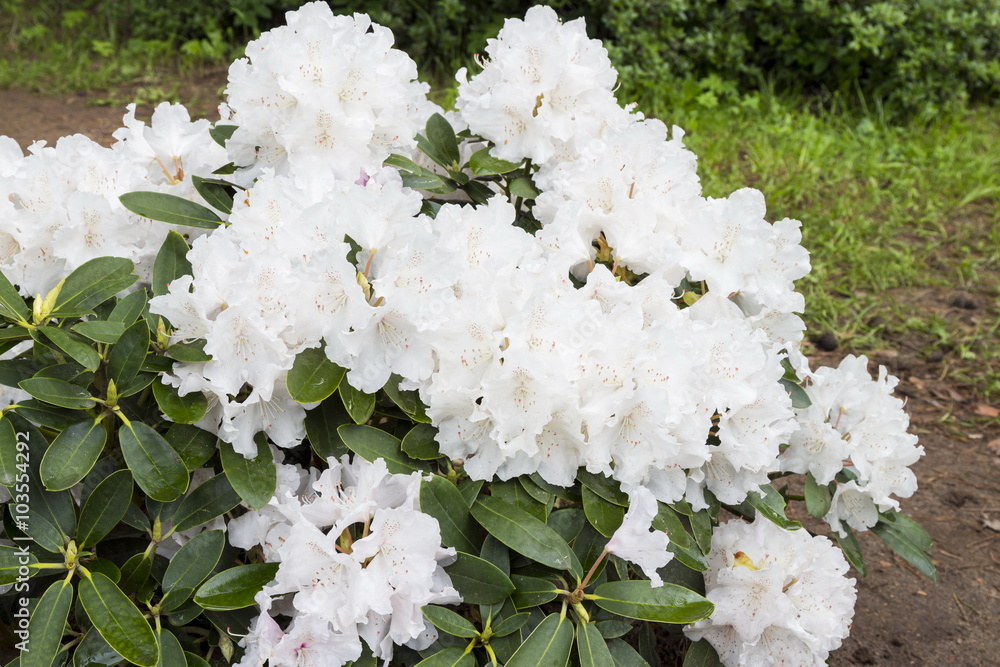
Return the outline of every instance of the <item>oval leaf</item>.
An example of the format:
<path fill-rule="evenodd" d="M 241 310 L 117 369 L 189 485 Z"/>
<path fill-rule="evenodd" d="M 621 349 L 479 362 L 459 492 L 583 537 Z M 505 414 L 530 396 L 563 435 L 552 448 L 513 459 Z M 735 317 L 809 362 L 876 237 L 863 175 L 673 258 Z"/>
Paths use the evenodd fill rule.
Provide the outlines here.
<path fill-rule="evenodd" d="M 453 647 L 444 649 L 417 663 L 414 667 L 473 667 L 477 664 L 473 655 L 457 647 Z"/>
<path fill-rule="evenodd" d="M 603 636 L 596 626 L 592 623 L 579 623 L 577 627 L 576 643 L 580 667 L 602 667 L 613 665 L 613 659 Z"/>
<path fill-rule="evenodd" d="M 469 161 L 469 166 L 472 172 L 477 176 L 505 174 L 515 170 L 522 164 L 510 162 L 493 157 L 490 153 L 490 148 L 488 147 L 479 150 L 472 154 Z"/>
<path fill-rule="evenodd" d="M 162 411 L 171 421 L 181 424 L 190 424 L 200 421 L 206 413 L 208 408 L 208 400 L 201 391 L 193 391 L 183 396 L 179 394 L 177 389 L 161 382 L 154 382 L 152 386 L 155 400 Z"/>
<path fill-rule="evenodd" d="M 80 514 L 77 533 L 77 542 L 82 547 L 94 546 L 115 527 L 124 516 L 129 507 L 133 489 L 132 474 L 127 470 L 118 470 L 101 481 L 89 495 Z"/>
<path fill-rule="evenodd" d="M 180 496 L 187 488 L 189 481 L 189 473 L 177 453 L 163 437 L 146 424 L 141 422 L 132 422 L 121 427 L 118 432 L 121 451 L 138 485 L 151 499 L 163 502 L 169 502 Z"/>
<path fill-rule="evenodd" d="M 544 523 L 528 513 L 504 501 L 490 497 L 480 497 L 471 508 L 472 515 L 487 531 L 501 542 L 515 551 L 549 567 L 564 570 L 572 568 L 573 559 L 568 545 L 558 534 Z"/>
<path fill-rule="evenodd" d="M 228 569 L 215 575 L 200 587 L 194 597 L 195 602 L 205 609 L 222 611 L 243 608 L 254 604 L 254 596 L 273 579 L 278 569 L 278 563 L 254 563 Z"/>
<path fill-rule="evenodd" d="M 186 543 L 171 560 L 163 576 L 162 587 L 165 596 L 179 589 L 190 589 L 191 593 L 211 574 L 220 559 L 225 543 L 224 533 L 220 530 L 213 530 L 200 533 Z M 169 611 L 176 608 L 186 600 L 175 597 L 169 609 L 163 611 Z"/>
<path fill-rule="evenodd" d="M 478 527 L 469 513 L 469 508 L 457 487 L 445 478 L 438 475 L 434 475 L 420 484 L 419 497 L 421 511 L 437 519 L 440 527 L 442 543 L 446 546 L 453 547 L 460 551 L 469 552 L 477 551 L 481 543 Z"/>
<path fill-rule="evenodd" d="M 457 552 L 457 560 L 445 569 L 451 580 L 453 586 L 462 596 L 464 602 L 471 604 L 491 604 L 503 601 L 514 589 L 513 583 L 499 568 L 485 560 L 463 552 Z"/>
<path fill-rule="evenodd" d="M 224 471 L 235 492 L 253 508 L 259 510 L 273 497 L 277 482 L 277 470 L 269 447 L 264 439 L 259 437 L 254 439 L 257 449 L 257 455 L 250 460 L 234 450 L 231 444 L 224 442 L 219 442 L 219 449 Z"/>
<path fill-rule="evenodd" d="M 36 329 L 56 347 L 67 354 L 85 368 L 95 372 L 100 365 L 101 359 L 100 354 L 90 345 L 76 336 L 64 330 L 54 326 L 43 326 Z"/>
<path fill-rule="evenodd" d="M 712 613 L 714 606 L 710 601 L 693 591 L 678 585 L 667 583 L 654 589 L 647 580 L 606 582 L 597 587 L 594 594 L 585 596 L 603 609 L 624 617 L 655 622 L 682 624 L 690 623 L 706 618 Z"/>
<path fill-rule="evenodd" d="M 151 627 L 142 614 L 123 592 L 109 579 L 101 573 L 92 573 L 79 583 L 79 596 L 87 615 L 104 640 L 123 657 L 141 667 L 153 667 L 157 664 L 159 653 L 155 636 Z"/>
<path fill-rule="evenodd" d="M 421 609 L 424 617 L 440 630 L 455 637 L 473 638 L 480 635 L 473 624 L 462 616 L 442 606 L 428 605 Z"/>
<path fill-rule="evenodd" d="M 133 275 L 134 265 L 130 260 L 111 257 L 99 257 L 86 262 L 73 271 L 66 278 L 56 300 L 51 316 L 56 317 L 78 316 L 91 312 L 93 308 L 130 286 L 137 280 L 139 276 Z"/>
<path fill-rule="evenodd" d="M 167 235 L 155 258 L 152 275 L 152 289 L 154 295 L 163 295 L 168 293 L 169 284 L 178 277 L 192 274 L 192 266 L 186 256 L 190 248 L 181 234 L 174 230 L 170 230 Z"/>
<path fill-rule="evenodd" d="M 218 437 L 211 433 L 195 426 L 186 424 L 174 424 L 166 433 L 165 438 L 178 454 L 188 471 L 193 471 L 201 467 L 210 459 L 217 449 Z"/>
<path fill-rule="evenodd" d="M 565 667 L 569 660 L 574 638 L 573 625 L 570 620 L 558 614 L 549 614 L 534 630 L 506 663 L 506 667 Z"/>
<path fill-rule="evenodd" d="M 421 462 L 415 461 L 406 456 L 401 449 L 401 441 L 388 433 L 372 426 L 351 424 L 338 427 L 337 431 L 343 441 L 349 449 L 366 460 L 372 462 L 379 458 L 384 459 L 388 470 L 394 474 L 407 474 L 417 471 L 426 472 L 430 469 Z"/>
<path fill-rule="evenodd" d="M 112 348 L 108 361 L 107 372 L 108 377 L 114 381 L 116 386 L 120 392 L 127 388 L 136 377 L 146 357 L 149 348 L 150 338 L 150 332 L 147 323 L 143 320 L 135 323 L 126 330 Z"/>
<path fill-rule="evenodd" d="M 121 195 L 119 199 L 125 208 L 139 216 L 166 223 L 206 229 L 215 229 L 224 223 L 217 214 L 207 207 L 171 194 L 155 192 L 133 192 Z"/>
<path fill-rule="evenodd" d="M 374 394 L 367 394 L 355 388 L 348 383 L 341 383 L 339 387 L 339 392 L 345 408 L 353 421 L 357 424 L 363 424 L 371 418 L 375 407 L 376 397 Z"/>
<path fill-rule="evenodd" d="M 226 513 L 239 504 L 241 497 L 233 488 L 227 474 L 223 473 L 213 477 L 200 485 L 182 499 L 172 518 L 175 531 L 182 532 L 203 525 Z"/>
<path fill-rule="evenodd" d="M 73 598 L 73 588 L 69 580 L 57 580 L 51 584 L 42 596 L 31 615 L 28 627 L 29 638 L 29 650 L 21 652 L 20 663 L 21 667 L 50 667 L 61 647 L 61 640 Z"/>
<path fill-rule="evenodd" d="M 108 432 L 98 420 L 87 420 L 73 424 L 56 437 L 46 451 L 40 465 L 40 476 L 47 489 L 51 491 L 60 491 L 70 488 L 82 480 L 93 467 L 104 448 Z"/>
<path fill-rule="evenodd" d="M 323 401 L 337 390 L 347 370 L 330 361 L 322 348 L 312 348 L 300 352 L 295 358 L 291 369 L 286 376 L 286 387 L 291 397 L 298 403 L 311 403 Z"/>
<path fill-rule="evenodd" d="M 582 486 L 582 493 L 584 512 L 588 521 L 604 537 L 610 538 L 622 524 L 625 514 L 625 508 L 613 504 L 596 494 L 588 486 Z"/>
<path fill-rule="evenodd" d="M 23 390 L 33 397 L 45 403 L 74 410 L 88 409 L 97 404 L 85 389 L 69 382 L 51 378 L 31 378 L 22 381 L 17 385 Z"/>

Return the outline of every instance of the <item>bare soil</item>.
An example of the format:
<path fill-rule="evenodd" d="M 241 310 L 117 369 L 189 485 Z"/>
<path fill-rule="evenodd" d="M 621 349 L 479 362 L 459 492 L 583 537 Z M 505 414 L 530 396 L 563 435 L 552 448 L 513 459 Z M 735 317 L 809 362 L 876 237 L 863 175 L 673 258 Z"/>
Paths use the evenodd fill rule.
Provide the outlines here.
<path fill-rule="evenodd" d="M 1000 402 L 991 403 L 951 378 L 955 363 L 982 363 L 949 358 L 949 353 L 928 355 L 922 342 L 902 335 L 871 356 L 872 370 L 880 363 L 902 379 L 897 391 L 907 398 L 913 431 L 919 435 L 927 453 L 915 467 L 921 486 L 914 497 L 903 502 L 903 510 L 924 525 L 937 543 L 931 555 L 938 568 L 938 582 L 929 581 L 868 532 L 859 536 L 871 573 L 858 581 L 858 603 L 851 636 L 829 661 L 835 667 L 854 665 L 960 665 L 966 667 L 990 667 L 1000 664 Z M 119 106 L 93 106 L 90 102 L 103 96 L 81 94 L 48 96 L 26 91 L 0 90 L 0 134 L 11 136 L 24 147 L 41 138 L 52 144 L 61 136 L 80 132 L 108 146 L 124 112 L 124 103 Z M 933 307 L 946 318 L 994 321 L 1000 316 L 998 291 L 974 293 L 922 288 L 895 292 L 891 297 L 919 308 Z M 219 118 L 215 108 L 225 82 L 225 73 L 216 71 L 192 77 L 181 85 L 180 99 L 197 101 L 189 106 L 194 117 Z M 816 362 L 838 365 L 843 350 L 814 354 Z M 140 107 L 139 116 L 148 118 L 151 106 Z M 120 99 L 131 99 L 127 90 L 119 92 Z"/>

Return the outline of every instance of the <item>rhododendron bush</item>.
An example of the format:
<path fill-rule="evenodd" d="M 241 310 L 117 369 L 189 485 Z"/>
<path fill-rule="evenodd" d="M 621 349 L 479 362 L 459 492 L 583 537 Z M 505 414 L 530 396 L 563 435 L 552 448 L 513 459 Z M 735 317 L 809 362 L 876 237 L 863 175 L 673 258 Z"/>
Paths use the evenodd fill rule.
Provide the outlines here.
<path fill-rule="evenodd" d="M 855 533 L 870 530 L 931 578 L 927 533 L 896 510 L 917 487 L 910 467 L 922 454 L 884 367 L 872 378 L 865 357 L 847 357 L 838 368 L 812 369 L 801 352 L 803 299 L 793 284 L 810 270 L 797 220 L 767 221 L 762 193 L 743 188 L 722 199 L 704 197 L 684 133 L 615 100 L 616 74 L 602 45 L 543 6 L 507 23 L 475 66 L 459 71 L 454 109 L 435 106 L 410 57 L 392 47 L 392 34 L 363 15 L 334 16 L 326 4 L 312 2 L 254 41 L 232 66 L 219 122 L 191 121 L 183 106 L 162 104 L 144 124 L 130 108 L 109 149 L 78 135 L 27 148 L 0 138 L 0 302 L 4 406 L 0 427 L 0 493 L 6 498 L 0 564 L 4 616 L 21 648 L 20 665 L 373 665 L 643 665 L 659 623 L 689 665 L 821 665 L 848 634 L 856 596 L 849 569 L 867 574 Z M 831 538 L 810 533 L 784 512 L 791 500 L 828 525 Z"/>

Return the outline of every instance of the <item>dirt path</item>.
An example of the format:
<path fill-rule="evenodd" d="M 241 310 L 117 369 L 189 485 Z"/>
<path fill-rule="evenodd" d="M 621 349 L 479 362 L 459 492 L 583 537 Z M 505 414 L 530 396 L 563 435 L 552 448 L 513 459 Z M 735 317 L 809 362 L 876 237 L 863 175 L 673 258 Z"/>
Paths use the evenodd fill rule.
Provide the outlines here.
<path fill-rule="evenodd" d="M 869 533 L 862 536 L 862 546 L 871 571 L 868 578 L 859 582 L 858 604 L 851 637 L 829 662 L 836 667 L 851 665 L 960 665 L 968 667 L 989 667 L 1000 664 L 1000 419 L 996 407 L 980 402 L 968 389 L 937 380 L 940 369 L 903 343 L 898 348 L 876 355 L 872 361 L 885 364 L 903 379 L 898 390 L 908 397 L 914 430 L 920 437 L 927 454 L 915 467 L 921 486 L 914 498 L 904 502 L 903 509 L 929 530 L 937 544 L 932 556 L 938 567 L 939 582 L 929 582 Z M 0 133 L 14 137 L 24 147 L 37 138 L 53 143 L 60 136 L 80 132 L 108 145 L 124 113 L 124 107 L 90 106 L 86 95 L 48 96 L 10 90 L 0 92 Z M 192 115 L 217 118 L 213 96 L 224 82 L 224 75 L 217 72 L 190 84 L 186 98 L 202 100 L 192 107 Z M 987 316 L 996 317 L 996 299 L 991 295 L 975 295 Z M 823 356 L 822 363 L 836 365 L 842 355 L 838 352 Z M 953 308 L 956 318 L 967 305 Z"/>

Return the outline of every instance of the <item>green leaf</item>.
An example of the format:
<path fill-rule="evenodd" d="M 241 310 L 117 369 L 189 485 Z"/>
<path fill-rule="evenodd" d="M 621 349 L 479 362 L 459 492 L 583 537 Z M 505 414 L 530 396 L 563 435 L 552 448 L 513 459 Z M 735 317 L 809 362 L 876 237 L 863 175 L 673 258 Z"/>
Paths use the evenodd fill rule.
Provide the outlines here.
<path fill-rule="evenodd" d="M 99 343 L 108 344 L 114 344 L 127 328 L 123 322 L 94 320 L 79 322 L 71 326 L 71 330 L 89 339 Z"/>
<path fill-rule="evenodd" d="M 220 473 L 200 485 L 181 500 L 172 518 L 175 531 L 182 532 L 206 524 L 229 511 L 239 504 L 241 497 L 233 488 L 228 477 L 225 473 Z"/>
<path fill-rule="evenodd" d="M 133 482 L 131 472 L 127 470 L 118 470 L 104 478 L 91 492 L 81 510 L 76 537 L 78 544 L 81 548 L 95 545 L 119 523 L 128 509 L 133 490 Z"/>
<path fill-rule="evenodd" d="M 577 478 L 584 487 L 590 489 L 593 493 L 609 502 L 622 507 L 628 507 L 628 495 L 621 491 L 619 483 L 615 480 L 609 478 L 602 474 L 592 473 L 581 467 L 578 471 Z"/>
<path fill-rule="evenodd" d="M 79 595 L 88 617 L 106 642 L 127 660 L 141 667 L 155 667 L 159 653 L 155 636 L 152 629 L 142 614 L 122 591 L 109 579 L 101 573 L 91 573 L 89 577 L 84 578 L 79 584 Z"/>
<path fill-rule="evenodd" d="M 604 637 L 593 623 L 578 623 L 576 638 L 577 650 L 580 667 L 606 667 L 613 664 L 613 660 Z"/>
<path fill-rule="evenodd" d="M 126 328 L 134 323 L 142 314 L 148 303 L 148 297 L 146 289 L 142 288 L 131 292 L 120 299 L 106 320 L 110 323 L 120 323 Z"/>
<path fill-rule="evenodd" d="M 64 330 L 54 326 L 42 326 L 36 330 L 40 333 L 59 349 L 67 354 L 85 368 L 92 372 L 97 370 L 101 362 L 100 354 L 90 345 Z"/>
<path fill-rule="evenodd" d="M 446 168 L 451 168 L 458 165 L 460 157 L 457 141 L 453 128 L 447 120 L 439 114 L 435 113 L 428 119 L 425 129 L 425 136 L 417 135 L 417 147 L 436 163 Z"/>
<path fill-rule="evenodd" d="M 493 197 L 498 194 L 480 181 L 473 180 L 461 186 L 461 190 L 465 192 L 474 203 L 484 205 Z"/>
<path fill-rule="evenodd" d="M 27 463 L 29 458 L 26 452 L 27 445 L 19 445 L 17 435 L 11 422 L 0 412 L 0 485 L 8 487 L 14 485 L 18 476 L 18 463 Z M 19 458 L 19 450 L 25 451 Z"/>
<path fill-rule="evenodd" d="M 480 493 L 484 484 L 484 480 L 477 480 L 467 479 L 459 483 L 458 488 L 468 506 L 471 507 Z"/>
<path fill-rule="evenodd" d="M 488 147 L 479 150 L 472 154 L 469 161 L 469 167 L 474 174 L 478 176 L 506 174 L 517 169 L 524 162 L 516 163 L 510 162 L 493 157 L 490 153 L 490 148 Z"/>
<path fill-rule="evenodd" d="M 421 511 L 435 518 L 440 526 L 442 543 L 446 546 L 453 547 L 460 551 L 469 553 L 478 551 L 481 541 L 477 524 L 473 520 L 469 512 L 469 508 L 457 487 L 445 478 L 434 474 L 429 480 L 422 481 L 419 490 L 419 500 Z"/>
<path fill-rule="evenodd" d="M 400 390 L 398 385 L 401 379 L 399 376 L 393 375 L 383 388 L 387 396 L 414 421 L 421 423 L 430 423 L 430 419 L 426 415 L 425 407 L 420 400 L 418 392 L 414 390 L 404 391 Z"/>
<path fill-rule="evenodd" d="M 82 480 L 93 467 L 103 450 L 107 437 L 107 432 L 100 422 L 95 420 L 87 420 L 75 423 L 58 435 L 47 449 L 40 465 L 40 476 L 48 491 L 59 491 L 68 489 Z"/>
<path fill-rule="evenodd" d="M 165 438 L 178 454 L 188 471 L 193 471 L 201 467 L 210 459 L 217 449 L 218 438 L 213 434 L 198 427 L 187 424 L 173 424 L 167 432 Z"/>
<path fill-rule="evenodd" d="M 379 458 L 384 459 L 389 472 L 395 474 L 408 474 L 416 471 L 429 472 L 429 467 L 422 462 L 413 460 L 406 456 L 401 449 L 401 441 L 388 433 L 372 426 L 351 424 L 347 424 L 339 427 L 337 431 L 343 441 L 351 451 L 368 461 L 373 462 Z"/>
<path fill-rule="evenodd" d="M 629 622 L 615 618 L 595 622 L 596 626 L 602 636 L 606 639 L 611 639 L 623 636 L 630 632 L 634 626 Z"/>
<path fill-rule="evenodd" d="M 108 644 L 96 629 L 91 628 L 74 651 L 73 662 L 73 667 L 87 667 L 102 666 L 109 667 L 120 664 L 123 658 L 112 648 Z"/>
<path fill-rule="evenodd" d="M 414 667 L 473 667 L 477 664 L 473 655 L 457 647 L 450 647 L 442 650 L 417 663 Z"/>
<path fill-rule="evenodd" d="M 130 260 L 110 257 L 100 257 L 88 261 L 70 273 L 65 280 L 56 300 L 51 317 L 66 317 L 83 315 L 91 312 L 93 308 L 130 286 L 139 278 L 133 274 L 134 265 Z"/>
<path fill-rule="evenodd" d="M 367 394 L 355 388 L 348 383 L 344 382 L 339 385 L 339 392 L 345 408 L 355 424 L 364 424 L 370 419 L 373 413 L 377 397 L 373 394 Z"/>
<path fill-rule="evenodd" d="M 226 541 L 222 530 L 212 530 L 200 533 L 183 545 L 171 560 L 163 576 L 162 587 L 165 596 L 181 589 L 189 589 L 191 593 L 210 575 L 219 561 Z M 175 595 L 168 606 L 161 605 L 165 612 L 176 608 L 188 598 Z"/>
<path fill-rule="evenodd" d="M 706 640 L 702 639 L 691 644 L 688 649 L 684 657 L 684 661 L 682 667 L 724 667 L 718 655 L 710 643 Z"/>
<path fill-rule="evenodd" d="M 401 450 L 413 459 L 433 461 L 441 456 L 435 437 L 437 429 L 427 424 L 416 424 L 404 437 L 401 443 Z"/>
<path fill-rule="evenodd" d="M 215 212 L 204 206 L 177 196 L 165 193 L 140 191 L 123 194 L 119 198 L 124 207 L 139 216 L 166 223 L 206 229 L 215 229 L 224 223 Z"/>
<path fill-rule="evenodd" d="M 804 492 L 806 507 L 809 514 L 817 518 L 823 518 L 829 512 L 831 505 L 831 494 L 828 485 L 822 485 L 817 482 L 811 473 L 807 473 L 804 488 Z"/>
<path fill-rule="evenodd" d="M 217 124 L 211 128 L 210 127 L 209 133 L 212 139 L 221 146 L 225 147 L 227 142 L 238 128 L 237 125 L 222 124 L 222 125 Z"/>
<path fill-rule="evenodd" d="M 310 446 L 314 453 L 324 461 L 331 457 L 339 458 L 349 451 L 337 432 L 338 427 L 347 423 L 350 419 L 342 403 L 338 398 L 332 397 L 307 412 L 305 418 L 305 427 Z"/>
<path fill-rule="evenodd" d="M 76 385 L 65 381 L 51 378 L 31 378 L 21 381 L 18 385 L 21 389 L 40 401 L 61 407 L 77 410 L 88 409 L 96 405 L 96 403 L 87 390 Z"/>
<path fill-rule="evenodd" d="M 19 571 L 22 566 L 28 566 L 38 562 L 37 557 L 29 551 L 27 542 L 19 545 L 13 546 L 0 545 L 0 586 L 12 584 L 17 580 L 20 574 Z M 29 576 L 34 573 L 29 573 Z"/>
<path fill-rule="evenodd" d="M 442 606 L 428 605 L 422 607 L 421 611 L 426 619 L 441 631 L 457 637 L 470 638 L 478 637 L 479 633 L 473 624 L 462 616 Z"/>
<path fill-rule="evenodd" d="M 691 527 L 693 536 L 702 554 L 708 554 L 711 549 L 711 541 L 713 529 L 712 520 L 708 509 L 704 509 L 690 515 L 689 520 Z"/>
<path fill-rule="evenodd" d="M 69 491 L 49 492 L 44 490 L 33 475 L 29 480 L 29 499 L 27 517 L 27 527 L 22 528 L 39 546 L 48 551 L 58 553 L 69 541 L 76 531 L 75 504 Z M 32 446 L 32 454 L 40 453 Z"/>
<path fill-rule="evenodd" d="M 157 663 L 157 667 L 185 667 L 187 662 L 182 646 L 176 636 L 170 631 L 161 627 L 156 629 L 157 641 L 159 648 L 159 659 Z"/>
<path fill-rule="evenodd" d="M 745 503 L 751 506 L 766 518 L 786 530 L 795 530 L 801 528 L 801 524 L 786 517 L 784 509 L 786 504 L 783 496 L 775 489 L 766 484 L 759 487 L 762 495 L 752 492 L 748 494 Z"/>
<path fill-rule="evenodd" d="M 509 190 L 512 195 L 525 199 L 534 199 L 540 194 L 534 186 L 531 177 L 523 176 L 514 179 L 509 186 Z"/>
<path fill-rule="evenodd" d="M 599 496 L 588 487 L 583 485 L 582 492 L 584 511 L 587 519 L 594 528 L 605 537 L 610 538 L 623 522 L 625 514 L 625 508 L 613 504 Z"/>
<path fill-rule="evenodd" d="M 911 518 L 896 511 L 889 511 L 879 515 L 879 522 L 884 524 L 903 534 L 906 539 L 919 548 L 924 551 L 930 551 L 933 547 L 933 539 L 920 524 Z"/>
<path fill-rule="evenodd" d="M 278 569 L 279 563 L 255 563 L 230 568 L 213 576 L 198 589 L 194 599 L 196 603 L 208 610 L 229 610 L 247 607 L 254 604 L 254 596 L 273 579 Z"/>
<path fill-rule="evenodd" d="M 148 425 L 142 422 L 131 422 L 118 429 L 120 447 L 125 460 L 132 472 L 138 486 L 152 499 L 162 502 L 172 501 L 185 492 L 189 483 L 189 472 L 177 453 L 165 439 Z"/>
<path fill-rule="evenodd" d="M 210 205 L 216 209 L 226 214 L 231 214 L 234 201 L 233 191 L 237 187 L 226 181 L 219 179 L 206 179 L 192 174 L 192 183 L 197 191 L 205 200 Z"/>
<path fill-rule="evenodd" d="M 871 531 L 890 547 L 894 551 L 932 581 L 937 581 L 936 567 L 923 548 L 911 541 L 911 535 L 889 522 L 884 521 L 884 515 L 877 524 L 871 527 Z"/>
<path fill-rule="evenodd" d="M 549 614 L 534 630 L 506 663 L 506 667 L 565 667 L 568 663 L 573 644 L 574 634 L 572 621 L 557 614 Z"/>
<path fill-rule="evenodd" d="M 654 589 L 648 581 L 636 580 L 608 582 L 598 586 L 593 594 L 585 597 L 594 600 L 599 607 L 617 615 L 640 620 L 664 623 L 684 624 L 707 618 L 713 611 L 714 605 L 702 596 L 686 588 L 674 584 L 666 583 Z"/>
<path fill-rule="evenodd" d="M 0 272 L 0 315 L 14 321 L 28 322 L 31 318 L 31 312 L 16 289 L 2 272 Z"/>
<path fill-rule="evenodd" d="M 347 370 L 330 361 L 322 348 L 310 348 L 299 353 L 295 358 L 293 364 L 286 377 L 286 387 L 291 397 L 298 403 L 311 403 L 323 401 L 337 390 Z"/>
<path fill-rule="evenodd" d="M 491 485 L 490 493 L 492 497 L 506 502 L 528 513 L 544 523 L 547 518 L 547 507 L 536 500 L 524 490 L 523 486 L 515 479 L 504 481 L 494 481 Z"/>
<path fill-rule="evenodd" d="M 789 379 L 783 378 L 779 381 L 785 391 L 791 397 L 793 409 L 805 409 L 812 405 L 811 399 L 801 385 Z"/>
<path fill-rule="evenodd" d="M 453 587 L 460 593 L 465 603 L 472 604 L 491 604 L 503 601 L 514 589 L 514 585 L 508 577 L 496 566 L 478 557 L 459 551 L 455 562 L 445 568 L 452 582 Z"/>
<path fill-rule="evenodd" d="M 667 548 L 681 562 L 687 567 L 697 571 L 704 571 L 708 569 L 708 562 L 695 541 L 685 528 L 684 524 L 674 510 L 668 505 L 659 502 L 658 511 L 652 522 L 652 527 L 656 530 L 662 530 L 668 533 L 670 541 Z"/>
<path fill-rule="evenodd" d="M 193 363 L 206 362 L 212 359 L 211 355 L 204 352 L 204 347 L 207 341 L 204 339 L 200 339 L 190 342 L 179 342 L 169 346 L 166 351 L 172 359 L 182 362 Z"/>
<path fill-rule="evenodd" d="M 523 613 L 516 613 L 501 619 L 500 621 L 491 627 L 494 637 L 503 637 L 512 634 L 521 628 L 530 618 L 530 613 L 525 612 Z"/>
<path fill-rule="evenodd" d="M 119 581 L 119 585 L 122 590 L 129 593 L 133 592 L 145 584 L 151 572 L 152 564 L 151 558 L 145 553 L 137 553 L 129 558 L 121 567 L 121 578 Z"/>
<path fill-rule="evenodd" d="M 224 471 L 237 494 L 253 508 L 259 510 L 274 496 L 277 480 L 277 472 L 270 449 L 263 437 L 255 437 L 254 442 L 258 448 L 255 458 L 248 459 L 234 450 L 231 444 L 224 442 L 219 442 L 219 449 Z"/>
<path fill-rule="evenodd" d="M 852 530 L 846 523 L 841 523 L 841 529 L 847 534 L 843 537 L 834 530 L 834 536 L 838 544 L 848 561 L 862 577 L 866 577 L 868 572 L 866 563 L 858 541 Z"/>
<path fill-rule="evenodd" d="M 650 667 L 638 652 L 623 640 L 619 639 L 614 639 L 608 642 L 609 653 L 611 653 L 614 667 Z"/>
<path fill-rule="evenodd" d="M 192 275 L 192 266 L 186 256 L 190 249 L 183 236 L 174 230 L 170 230 L 159 250 L 155 259 L 152 274 L 152 290 L 154 295 L 164 295 L 168 293 L 169 284 L 174 280 L 184 275 Z"/>
<path fill-rule="evenodd" d="M 161 382 L 152 383 L 154 397 L 161 410 L 171 421 L 181 424 L 190 424 L 200 421 L 206 413 L 208 408 L 208 400 L 201 391 L 193 391 L 181 397 L 176 388 Z"/>
<path fill-rule="evenodd" d="M 511 579 L 516 588 L 515 592 L 510 596 L 515 608 L 522 609 L 536 607 L 556 599 L 559 594 L 557 586 L 544 579 L 524 575 L 512 574 Z"/>
<path fill-rule="evenodd" d="M 487 531 L 511 549 L 536 561 L 554 568 L 564 570 L 571 568 L 573 561 L 569 547 L 561 537 L 544 523 L 526 512 L 507 502 L 492 497 L 480 497 L 471 508 L 472 515 Z"/>
<path fill-rule="evenodd" d="M 108 360 L 107 374 L 110 379 L 114 380 L 116 387 L 120 390 L 127 388 L 137 375 L 146 357 L 150 341 L 150 333 L 145 321 L 138 321 L 127 329 L 112 348 Z"/>
<path fill-rule="evenodd" d="M 51 667 L 57 654 L 62 647 L 62 637 L 73 599 L 73 588 L 68 579 L 54 581 L 45 591 L 31 615 L 28 627 L 29 639 L 29 650 L 21 652 L 21 667 Z"/>

